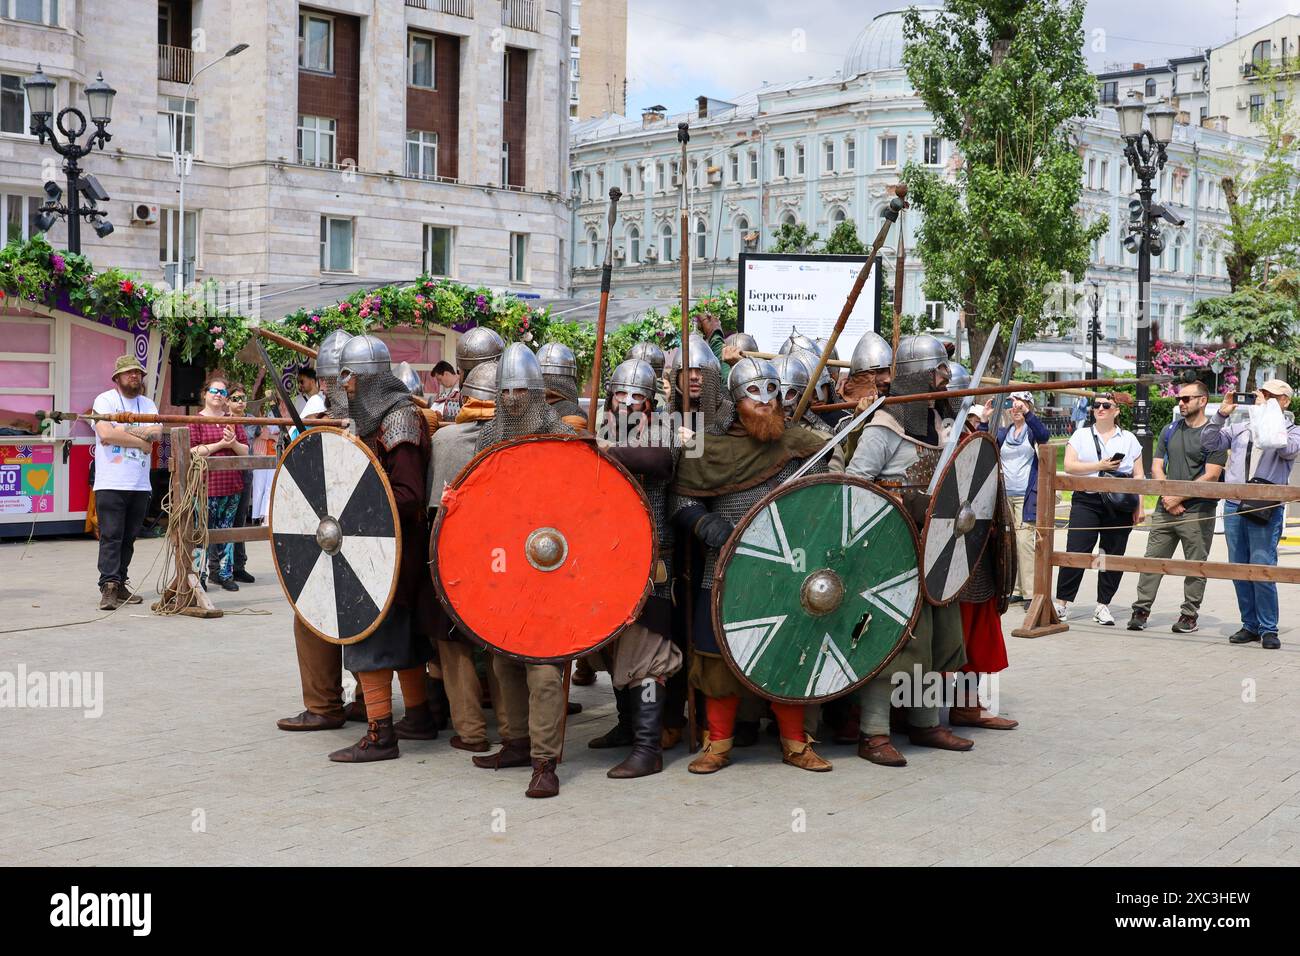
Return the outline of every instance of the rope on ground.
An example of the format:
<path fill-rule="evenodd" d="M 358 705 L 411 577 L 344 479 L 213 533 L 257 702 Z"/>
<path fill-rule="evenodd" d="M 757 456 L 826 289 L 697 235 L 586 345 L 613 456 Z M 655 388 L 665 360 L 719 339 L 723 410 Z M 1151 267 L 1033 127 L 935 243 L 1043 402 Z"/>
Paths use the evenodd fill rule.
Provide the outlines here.
<path fill-rule="evenodd" d="M 168 515 L 167 545 L 164 549 L 165 562 L 157 580 L 157 588 L 160 598 L 151 608 L 160 615 L 173 615 L 198 603 L 188 570 L 176 566 L 177 555 L 185 555 L 187 561 L 193 561 L 193 553 L 206 547 L 208 538 L 207 511 L 202 505 L 207 482 L 207 458 L 192 452 L 190 466 L 181 485 L 181 501 L 173 501 L 173 489 L 169 488 L 163 502 L 163 509 Z"/>

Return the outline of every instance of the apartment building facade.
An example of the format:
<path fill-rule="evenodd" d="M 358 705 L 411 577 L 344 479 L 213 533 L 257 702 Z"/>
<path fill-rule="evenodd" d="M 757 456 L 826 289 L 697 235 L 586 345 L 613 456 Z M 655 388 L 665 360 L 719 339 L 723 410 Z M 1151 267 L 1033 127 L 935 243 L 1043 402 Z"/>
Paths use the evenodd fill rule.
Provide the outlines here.
<path fill-rule="evenodd" d="M 8 240 L 28 238 L 44 180 L 62 180 L 56 154 L 29 135 L 21 83 L 38 65 L 57 83 L 56 107 L 84 106 L 83 89 L 100 72 L 117 90 L 108 146 L 82 161 L 113 197 L 107 208 L 116 230 L 104 240 L 82 231 L 83 250 L 97 263 L 130 268 L 150 280 L 175 279 L 183 248 L 187 278 L 306 284 L 337 277 L 366 281 L 404 281 L 425 272 L 525 294 L 553 295 L 566 284 L 568 212 L 564 199 L 569 123 L 564 101 L 569 0 L 213 0 L 0 0 L 0 215 Z M 192 153 L 181 223 L 177 153 Z M 58 223 L 49 234 L 54 245 L 64 242 L 67 226 Z M 248 48 L 228 58 L 223 54 L 241 42 Z"/>

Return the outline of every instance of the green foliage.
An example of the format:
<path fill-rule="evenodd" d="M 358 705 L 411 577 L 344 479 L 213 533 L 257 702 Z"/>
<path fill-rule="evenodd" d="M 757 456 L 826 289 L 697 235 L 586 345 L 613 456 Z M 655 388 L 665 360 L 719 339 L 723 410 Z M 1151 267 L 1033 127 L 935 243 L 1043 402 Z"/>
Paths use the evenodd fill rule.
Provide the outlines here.
<path fill-rule="evenodd" d="M 819 234 L 809 232 L 806 226 L 800 223 L 783 223 L 772 238 L 769 248 L 770 252 L 780 254 L 799 254 L 816 252 L 820 238 Z"/>
<path fill-rule="evenodd" d="M 846 219 L 836 225 L 827 239 L 822 250 L 825 254 L 846 255 L 864 255 L 870 250 L 860 239 L 855 225 L 852 219 Z"/>
<path fill-rule="evenodd" d="M 1197 332 L 1228 344 L 1232 355 L 1240 369 L 1239 377 L 1242 382 L 1251 382 L 1251 370 L 1258 365 L 1283 367 L 1296 356 L 1300 341 L 1296 333 L 1296 324 L 1300 316 L 1300 299 L 1283 284 L 1275 283 L 1272 288 L 1265 289 L 1254 286 L 1246 286 L 1226 296 L 1199 300 L 1187 316 L 1186 325 Z"/>
<path fill-rule="evenodd" d="M 910 80 L 934 118 L 937 132 L 956 143 L 961 157 L 955 184 L 936 172 L 909 164 L 904 173 L 911 201 L 926 213 L 916 243 L 925 267 L 925 297 L 963 308 L 974 328 L 987 330 L 1000 321 L 1006 337 L 1016 316 L 1024 316 L 1023 342 L 1041 335 L 1052 321 L 1043 316 L 1048 290 L 1065 273 L 1081 276 L 1086 268 L 1089 243 L 1109 228 L 1105 219 L 1084 230 L 1075 211 L 1082 187 L 1081 160 L 1067 133 L 1069 119 L 1095 113 L 1096 87 L 1082 54 L 1084 0 L 947 0 L 944 12 L 928 20 L 914 8 L 906 15 L 904 61 Z"/>

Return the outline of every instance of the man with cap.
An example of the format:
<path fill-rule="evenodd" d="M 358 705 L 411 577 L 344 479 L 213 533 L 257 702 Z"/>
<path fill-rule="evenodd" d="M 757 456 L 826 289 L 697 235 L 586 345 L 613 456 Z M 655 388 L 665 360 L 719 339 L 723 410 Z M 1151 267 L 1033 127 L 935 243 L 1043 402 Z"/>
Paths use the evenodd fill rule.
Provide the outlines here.
<path fill-rule="evenodd" d="M 480 431 L 495 413 L 497 359 L 475 364 L 465 376 L 459 392 L 460 407 L 455 423 L 441 426 L 432 438 L 428 506 L 430 510 L 430 526 L 435 521 L 444 490 L 475 455 Z M 455 733 L 450 742 L 452 747 L 475 753 L 485 753 L 489 748 L 486 720 L 482 704 L 482 688 L 473 657 L 474 645 L 459 633 L 439 602 L 434 603 L 432 625 Z M 487 678 L 499 722 L 508 724 L 494 671 L 489 662 Z"/>
<path fill-rule="evenodd" d="M 524 795 L 535 798 L 555 797 L 560 792 L 556 768 L 562 747 L 566 712 L 562 665 L 524 663 L 497 653 L 491 658 L 505 708 L 498 715 L 503 747 L 495 753 L 472 758 L 478 768 L 497 769 L 532 765 L 533 775 Z M 479 430 L 476 447 L 480 453 L 503 441 L 535 434 L 575 434 L 546 400 L 546 387 L 538 359 L 524 343 L 515 342 L 506 347 L 498 361 L 495 415 Z"/>
<path fill-rule="evenodd" d="M 707 728 L 702 752 L 688 767 L 691 773 L 710 774 L 730 765 L 738 712 L 743 698 L 752 696 L 735 675 L 723 657 L 713 626 L 711 610 L 715 563 L 737 522 L 762 498 L 789 478 L 807 458 L 823 446 L 827 436 L 804 428 L 787 427 L 779 398 L 779 380 L 775 367 L 765 359 L 743 358 L 732 368 L 727 388 L 737 417 L 725 433 L 706 439 L 699 456 L 680 460 L 669 507 L 677 531 L 699 540 L 705 551 L 700 588 L 693 593 L 693 637 L 695 653 L 689 665 L 689 684 L 704 695 Z M 812 740 L 805 730 L 803 706 L 772 702 L 785 763 L 808 771 L 830 771 L 832 765 L 812 750 Z M 815 470 L 826 471 L 821 462 Z"/>
<path fill-rule="evenodd" d="M 100 610 L 114 610 L 124 603 L 139 604 L 143 600 L 131 591 L 128 576 L 135 541 L 140 533 L 150 500 L 150 467 L 153 444 L 161 439 L 162 426 L 157 424 L 131 426 L 99 421 L 95 426 L 95 505 L 99 526 L 98 555 Z M 157 414 L 157 406 L 144 393 L 144 369 L 133 355 L 124 355 L 117 359 L 112 377 L 114 387 L 96 396 L 92 412 L 102 415 L 120 413 Z"/>
<path fill-rule="evenodd" d="M 337 729 L 349 721 L 367 721 L 362 688 L 358 678 L 353 702 L 345 707 L 342 679 L 343 655 L 341 646 L 323 640 L 311 632 L 295 615 L 293 621 L 294 638 L 305 710 L 297 715 L 277 720 L 277 727 L 283 731 L 300 732 Z M 340 328 L 328 334 L 319 345 L 317 357 L 317 380 L 320 390 L 308 400 L 301 415 L 307 428 L 311 420 L 320 418 L 345 419 L 349 417 L 346 391 L 338 382 L 342 349 L 353 336 Z"/>
<path fill-rule="evenodd" d="M 943 419 L 952 417 L 945 400 L 938 409 L 933 401 L 918 401 L 880 408 L 865 426 L 846 470 L 898 493 L 919 534 L 929 501 L 926 491 L 941 452 L 944 435 Z M 859 757 L 884 766 L 905 766 L 907 760 L 893 747 L 890 736 L 891 683 L 895 674 L 911 675 L 915 666 L 928 675 L 957 673 L 966 662 L 961 615 L 955 603 L 942 608 L 923 601 L 910 640 L 884 671 L 859 691 L 860 717 Z M 944 389 L 950 376 L 947 352 L 940 341 L 929 335 L 908 336 L 900 341 L 890 393 L 895 396 L 918 395 Z M 939 723 L 939 707 L 914 704 L 908 708 L 909 738 L 914 745 L 961 751 L 972 749 L 974 742 L 957 736 Z M 914 700 L 920 697 L 922 687 L 912 686 Z"/>
<path fill-rule="evenodd" d="M 428 740 L 437 737 L 436 721 L 427 698 L 426 665 L 433 657 L 433 645 L 424 628 L 432 616 L 428 571 L 427 480 L 430 450 L 429 434 L 406 386 L 392 372 L 391 356 L 385 343 L 371 335 L 355 336 L 344 345 L 341 355 L 339 380 L 348 395 L 349 411 L 357 436 L 373 451 L 388 479 L 399 516 L 401 549 L 400 571 L 392 603 L 383 619 L 366 640 L 343 647 L 344 665 L 357 673 L 366 701 L 368 732 L 355 744 L 328 755 L 334 762 L 366 762 L 399 758 L 398 739 Z M 392 678 L 397 672 L 406 712 L 403 719 L 395 725 L 392 718 Z"/>
<path fill-rule="evenodd" d="M 1237 407 L 1230 393 L 1224 398 L 1202 434 L 1203 449 L 1208 453 L 1231 450 L 1225 481 L 1234 484 L 1256 481 L 1287 486 L 1300 448 L 1300 428 L 1289 409 L 1293 394 L 1292 386 L 1279 378 L 1266 381 L 1256 392 L 1249 418 L 1236 424 L 1227 424 Z M 1230 562 L 1276 566 L 1286 507 L 1284 503 L 1263 511 L 1258 502 L 1227 500 L 1224 509 L 1224 523 Z M 1234 586 L 1243 626 L 1228 639 L 1233 645 L 1259 641 L 1264 649 L 1280 649 L 1278 591 L 1275 582 L 1236 580 Z M 1258 414 L 1269 404 L 1282 411 L 1286 427 L 1284 446 L 1260 448 L 1257 421 Z"/>

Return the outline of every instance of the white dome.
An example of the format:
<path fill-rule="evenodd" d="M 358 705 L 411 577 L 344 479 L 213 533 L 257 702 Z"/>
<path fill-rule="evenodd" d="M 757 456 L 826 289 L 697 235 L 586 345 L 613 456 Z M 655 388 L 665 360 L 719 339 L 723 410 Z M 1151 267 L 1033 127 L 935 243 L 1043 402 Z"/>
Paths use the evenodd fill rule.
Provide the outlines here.
<path fill-rule="evenodd" d="M 904 8 L 879 14 L 858 35 L 846 54 L 842 76 L 847 79 L 865 73 L 888 70 L 900 70 L 904 68 L 902 58 L 905 43 L 904 34 L 904 16 L 908 9 Z M 942 7 L 930 6 L 918 6 L 919 10 L 928 17 L 942 11 Z"/>

